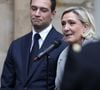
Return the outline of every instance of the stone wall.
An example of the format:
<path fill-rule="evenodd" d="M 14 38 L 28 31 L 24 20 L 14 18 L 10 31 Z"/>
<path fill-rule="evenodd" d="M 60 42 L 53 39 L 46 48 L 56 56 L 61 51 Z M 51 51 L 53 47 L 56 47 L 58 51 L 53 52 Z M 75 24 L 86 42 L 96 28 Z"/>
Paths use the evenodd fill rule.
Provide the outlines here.
<path fill-rule="evenodd" d="M 1 74 L 3 65 L 7 50 L 8 50 L 9 45 L 11 42 L 13 38 L 13 25 L 14 27 L 13 22 L 13 0 L 7 1 L 9 0 L 0 0 L 0 76 Z"/>

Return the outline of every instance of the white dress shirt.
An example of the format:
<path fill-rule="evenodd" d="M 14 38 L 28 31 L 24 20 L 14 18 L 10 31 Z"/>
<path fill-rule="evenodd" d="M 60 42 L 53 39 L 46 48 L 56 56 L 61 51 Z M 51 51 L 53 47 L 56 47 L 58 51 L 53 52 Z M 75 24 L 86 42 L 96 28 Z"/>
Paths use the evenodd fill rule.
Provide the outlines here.
<path fill-rule="evenodd" d="M 52 28 L 52 24 L 49 25 L 49 26 L 40 32 L 39 33 L 39 34 L 41 38 L 39 40 L 39 47 L 40 49 L 42 45 L 48 34 Z M 32 41 L 30 51 L 31 52 L 34 42 L 34 36 L 37 32 L 35 30 L 33 26 L 32 29 Z"/>

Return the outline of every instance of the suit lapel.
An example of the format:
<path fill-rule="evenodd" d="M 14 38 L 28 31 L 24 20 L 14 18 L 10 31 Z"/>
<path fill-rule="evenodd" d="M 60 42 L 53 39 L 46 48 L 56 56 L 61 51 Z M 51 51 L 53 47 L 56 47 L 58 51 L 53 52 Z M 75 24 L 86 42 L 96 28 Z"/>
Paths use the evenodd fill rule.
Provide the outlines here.
<path fill-rule="evenodd" d="M 56 34 L 55 36 L 56 32 L 53 28 L 49 33 L 44 42 L 39 52 L 42 52 L 43 51 L 48 47 L 57 39 L 57 35 Z M 30 81 L 31 77 L 34 77 L 35 73 L 36 72 L 38 68 L 40 68 L 41 63 L 45 60 L 40 59 L 42 60 L 40 60 L 35 62 L 35 64 L 33 61 L 32 68 L 31 69 L 28 77 L 25 84 L 26 84 Z"/>
<path fill-rule="evenodd" d="M 24 80 L 24 82 L 27 76 L 28 68 L 29 57 L 31 44 L 32 38 L 32 32 L 28 34 L 23 40 L 22 47 L 21 46 L 22 50 L 22 58 L 23 62 L 22 60 L 22 66 L 23 76 L 25 77 Z"/>
<path fill-rule="evenodd" d="M 43 51 L 50 46 L 55 40 L 60 39 L 56 37 L 58 37 L 56 32 L 54 28 L 52 28 L 52 29 L 47 36 L 40 50 L 41 53 Z"/>

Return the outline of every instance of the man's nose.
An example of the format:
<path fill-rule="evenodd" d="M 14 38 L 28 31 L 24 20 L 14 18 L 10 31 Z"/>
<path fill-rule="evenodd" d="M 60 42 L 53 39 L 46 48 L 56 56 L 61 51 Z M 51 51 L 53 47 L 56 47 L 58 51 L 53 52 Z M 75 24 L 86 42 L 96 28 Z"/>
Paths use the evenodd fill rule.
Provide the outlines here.
<path fill-rule="evenodd" d="M 40 12 L 41 14 L 40 9 L 37 9 L 35 13 L 36 16 L 40 16 Z"/>

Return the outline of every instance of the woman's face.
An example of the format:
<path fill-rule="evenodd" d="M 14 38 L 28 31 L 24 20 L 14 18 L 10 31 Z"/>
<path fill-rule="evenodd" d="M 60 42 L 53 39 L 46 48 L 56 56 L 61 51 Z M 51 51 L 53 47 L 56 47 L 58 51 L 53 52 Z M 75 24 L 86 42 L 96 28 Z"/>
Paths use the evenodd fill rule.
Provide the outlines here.
<path fill-rule="evenodd" d="M 69 13 L 65 13 L 62 18 L 61 22 L 62 26 L 62 30 L 64 35 L 64 41 L 65 41 L 71 44 L 74 43 L 81 43 L 82 39 L 82 35 L 85 30 L 86 30 L 85 25 L 81 22 L 76 14 L 72 12 L 67 12 Z"/>

